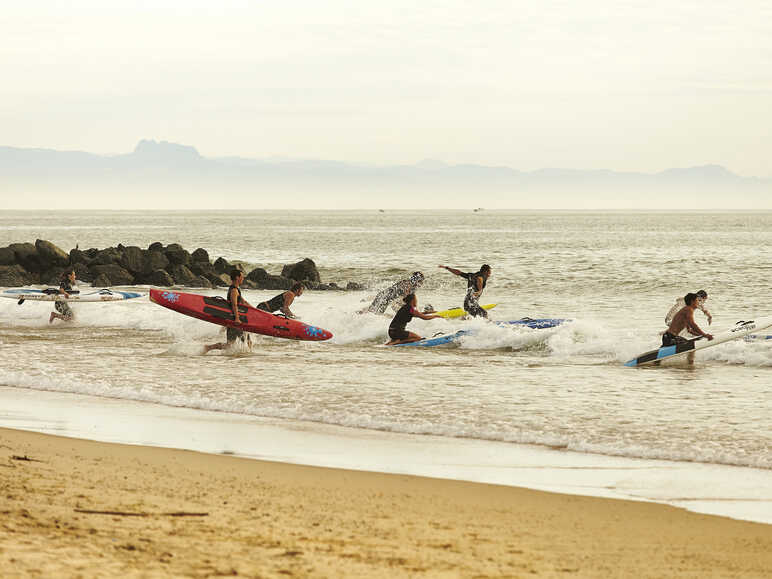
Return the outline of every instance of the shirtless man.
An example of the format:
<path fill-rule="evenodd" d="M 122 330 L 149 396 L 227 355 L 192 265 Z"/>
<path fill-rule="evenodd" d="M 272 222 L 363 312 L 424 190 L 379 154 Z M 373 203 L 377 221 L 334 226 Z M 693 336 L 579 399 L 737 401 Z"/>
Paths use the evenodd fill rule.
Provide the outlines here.
<path fill-rule="evenodd" d="M 684 296 L 685 306 L 674 315 L 669 327 L 662 337 L 662 345 L 663 347 L 676 345 L 688 341 L 685 337 L 678 335 L 684 330 L 696 337 L 705 337 L 709 340 L 713 340 L 713 335 L 702 331 L 694 320 L 694 312 L 698 305 L 698 295 L 693 293 L 689 293 Z M 693 364 L 694 356 L 693 351 L 688 354 L 688 362 Z"/>

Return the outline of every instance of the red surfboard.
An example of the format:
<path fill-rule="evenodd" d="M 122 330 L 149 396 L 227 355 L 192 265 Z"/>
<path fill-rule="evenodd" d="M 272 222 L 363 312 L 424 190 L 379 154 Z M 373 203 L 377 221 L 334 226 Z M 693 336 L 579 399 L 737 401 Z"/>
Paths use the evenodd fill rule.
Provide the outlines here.
<path fill-rule="evenodd" d="M 183 314 L 219 325 L 231 327 L 241 330 L 275 337 L 299 340 L 314 341 L 328 340 L 332 337 L 332 333 L 324 329 L 309 325 L 299 321 L 276 315 L 254 308 L 243 305 L 239 306 L 241 325 L 235 324 L 231 305 L 223 298 L 165 290 L 150 289 L 150 300 L 157 304 Z"/>

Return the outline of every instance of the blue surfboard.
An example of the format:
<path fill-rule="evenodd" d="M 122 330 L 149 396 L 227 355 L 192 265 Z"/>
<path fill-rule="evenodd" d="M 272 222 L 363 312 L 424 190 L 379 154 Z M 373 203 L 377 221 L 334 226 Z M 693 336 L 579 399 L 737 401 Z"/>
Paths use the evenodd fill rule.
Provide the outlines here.
<path fill-rule="evenodd" d="M 414 342 L 399 344 L 394 345 L 396 346 L 429 347 L 440 346 L 454 342 L 464 335 L 472 335 L 476 332 L 471 329 L 467 330 L 460 330 L 454 333 L 440 335 Z M 534 329 L 544 329 L 558 326 L 569 320 L 566 319 L 539 319 L 523 318 L 519 320 L 507 321 L 495 321 L 494 324 L 501 326 L 509 326 L 516 325 L 528 327 Z"/>

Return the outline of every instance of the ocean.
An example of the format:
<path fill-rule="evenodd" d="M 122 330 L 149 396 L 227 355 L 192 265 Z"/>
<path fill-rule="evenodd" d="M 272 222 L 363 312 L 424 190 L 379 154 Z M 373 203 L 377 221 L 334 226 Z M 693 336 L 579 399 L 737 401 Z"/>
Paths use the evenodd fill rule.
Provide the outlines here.
<path fill-rule="evenodd" d="M 403 435 L 539 447 L 588 455 L 728 466 L 772 474 L 772 342 L 733 341 L 699 352 L 693 368 L 683 361 L 637 369 L 624 367 L 623 362 L 659 345 L 665 315 L 677 298 L 692 290 L 706 289 L 712 326 L 698 310 L 694 318 L 703 329 L 722 330 L 739 321 L 772 314 L 768 297 L 772 258 L 772 213 L 513 212 L 495 211 L 330 211 L 318 212 L 0 212 L 0 245 L 46 239 L 65 249 L 175 242 L 191 251 L 202 246 L 212 257 L 240 260 L 278 274 L 282 265 L 309 257 L 317 263 L 323 282 L 367 284 L 367 291 L 306 291 L 291 307 L 301 319 L 334 332 L 334 339 L 321 343 L 293 342 L 257 336 L 253 350 L 201 355 L 202 345 L 224 340 L 222 328 L 169 311 L 144 299 L 115 303 L 73 304 L 77 318 L 74 324 L 47 324 L 52 304 L 0 300 L 0 385 L 8 392 L 46 391 L 284 421 Z M 419 269 L 428 279 L 418 293 L 419 309 L 430 303 L 436 310 L 462 305 L 466 282 L 436 267 L 440 264 L 474 272 L 485 262 L 493 269 L 481 303 L 497 303 L 492 319 L 512 320 L 524 317 L 570 318 L 572 322 L 546 330 L 491 325 L 479 320 L 414 320 L 407 328 L 424 336 L 471 327 L 475 332 L 447 348 L 384 348 L 390 317 L 356 313 L 381 289 Z M 278 293 L 246 289 L 243 296 L 253 305 Z M 201 292 L 224 296 L 222 289 Z"/>

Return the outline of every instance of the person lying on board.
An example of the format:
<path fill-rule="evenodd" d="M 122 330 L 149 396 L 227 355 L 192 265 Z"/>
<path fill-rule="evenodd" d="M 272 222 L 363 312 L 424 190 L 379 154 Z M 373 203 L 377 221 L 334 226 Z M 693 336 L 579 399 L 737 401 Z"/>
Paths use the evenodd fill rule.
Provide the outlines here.
<path fill-rule="evenodd" d="M 712 316 L 711 314 L 704 305 L 708 298 L 708 293 L 704 290 L 700 290 L 696 292 L 697 298 L 697 303 L 696 308 L 701 310 L 705 315 L 710 326 L 712 323 Z M 683 297 L 678 297 L 673 305 L 666 315 L 665 320 L 666 325 L 670 325 L 676 313 L 682 309 L 686 305 Z"/>
<path fill-rule="evenodd" d="M 662 336 L 662 347 L 677 345 L 688 341 L 686 337 L 681 334 L 686 334 L 697 337 L 705 337 L 709 340 L 714 339 L 712 335 L 701 330 L 694 320 L 694 311 L 698 306 L 698 299 L 697 294 L 689 293 L 684 296 L 685 306 L 678 311 L 673 318 L 668 329 Z M 691 365 L 694 360 L 694 350 L 688 354 L 688 361 Z"/>
<path fill-rule="evenodd" d="M 54 301 L 55 311 L 50 313 L 49 324 L 53 323 L 54 319 L 60 319 L 66 322 L 74 320 L 74 313 L 69 305 L 66 301 Z M 74 269 L 64 270 L 60 277 L 59 293 L 69 298 L 76 280 L 76 275 Z"/>
<path fill-rule="evenodd" d="M 244 280 L 244 276 L 241 270 L 235 269 L 229 274 L 232 282 L 228 290 L 227 299 L 232 309 L 236 326 L 242 324 L 239 315 L 238 306 L 241 305 L 252 307 L 242 296 L 240 286 Z M 226 327 L 226 343 L 217 343 L 205 346 L 204 353 L 205 354 L 212 350 L 217 349 L 221 350 L 230 347 L 237 339 L 251 347 L 251 338 L 242 331 L 232 327 Z"/>
<path fill-rule="evenodd" d="M 488 318 L 488 313 L 479 305 L 479 299 L 487 284 L 487 281 L 491 274 L 491 268 L 488 264 L 483 264 L 479 271 L 470 273 L 464 272 L 457 269 L 442 265 L 437 266 L 450 272 L 467 280 L 467 293 L 465 297 L 463 307 L 466 312 L 473 317 L 481 317 Z"/>
<path fill-rule="evenodd" d="M 279 311 L 289 318 L 297 318 L 289 308 L 295 298 L 301 296 L 304 289 L 302 283 L 296 282 L 291 286 L 290 290 L 281 293 L 269 300 L 258 304 L 257 308 L 270 313 Z"/>
<path fill-rule="evenodd" d="M 417 297 L 412 293 L 407 295 L 403 299 L 404 304 L 398 311 L 391 322 L 388 331 L 390 341 L 384 345 L 389 346 L 404 343 L 408 343 L 418 341 L 424 338 L 412 332 L 406 331 L 406 325 L 411 321 L 414 316 L 426 320 L 442 317 L 441 316 L 423 313 L 417 310 Z"/>
<path fill-rule="evenodd" d="M 383 314 L 386 310 L 389 304 L 400 298 L 404 298 L 406 295 L 414 293 L 422 284 L 424 280 L 424 273 L 417 271 L 411 274 L 409 278 L 397 282 L 391 286 L 378 292 L 370 305 L 357 313 L 372 313 Z"/>

